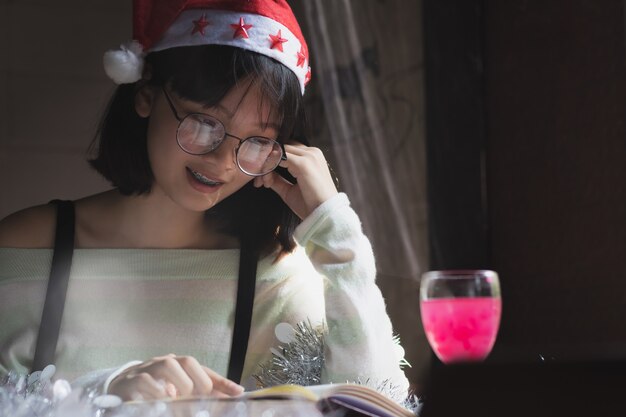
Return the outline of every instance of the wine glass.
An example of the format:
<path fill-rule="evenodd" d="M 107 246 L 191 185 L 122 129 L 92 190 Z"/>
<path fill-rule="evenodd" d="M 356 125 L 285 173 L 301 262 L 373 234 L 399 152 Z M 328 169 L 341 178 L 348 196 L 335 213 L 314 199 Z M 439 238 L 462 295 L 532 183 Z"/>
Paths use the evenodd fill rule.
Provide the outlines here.
<path fill-rule="evenodd" d="M 438 358 L 445 363 L 473 361 L 481 361 L 487 357 L 495 343 L 501 316 L 501 301 L 499 280 L 496 272 L 487 270 L 449 270 L 445 271 L 431 271 L 423 274 L 420 289 L 420 306 L 422 322 L 428 341 Z"/>

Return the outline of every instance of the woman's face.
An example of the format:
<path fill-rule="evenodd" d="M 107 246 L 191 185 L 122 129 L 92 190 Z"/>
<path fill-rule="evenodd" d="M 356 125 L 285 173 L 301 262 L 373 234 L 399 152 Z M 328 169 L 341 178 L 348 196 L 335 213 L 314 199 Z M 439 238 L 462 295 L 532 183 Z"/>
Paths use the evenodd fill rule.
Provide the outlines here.
<path fill-rule="evenodd" d="M 236 151 L 239 141 L 228 136 L 216 150 L 204 155 L 192 155 L 183 151 L 176 142 L 176 133 L 179 123 L 168 103 L 162 89 L 154 91 L 147 134 L 148 156 L 155 179 L 152 192 L 163 194 L 180 206 L 193 211 L 204 211 L 214 206 L 243 187 L 252 177 L 245 174 L 238 168 L 236 161 Z M 169 89 L 168 93 L 179 116 L 183 117 L 189 113 L 205 113 L 220 120 L 228 133 L 241 138 L 260 136 L 276 139 L 279 130 L 275 120 L 269 119 L 272 110 L 261 98 L 261 94 L 257 86 L 246 83 L 237 84 L 217 106 L 209 108 L 199 103 L 182 99 Z"/>

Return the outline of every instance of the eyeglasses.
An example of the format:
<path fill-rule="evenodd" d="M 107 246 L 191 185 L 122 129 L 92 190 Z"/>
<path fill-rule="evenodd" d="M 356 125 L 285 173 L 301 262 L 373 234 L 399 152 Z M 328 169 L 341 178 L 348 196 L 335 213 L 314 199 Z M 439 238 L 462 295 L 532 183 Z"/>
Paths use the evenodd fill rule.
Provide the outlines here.
<path fill-rule="evenodd" d="M 243 139 L 226 132 L 223 123 L 209 115 L 201 113 L 190 113 L 183 117 L 179 116 L 173 103 L 165 88 L 163 87 L 164 94 L 175 117 L 179 122 L 176 135 L 176 139 L 180 148 L 187 153 L 194 155 L 203 155 L 211 152 L 218 148 L 228 136 L 239 141 L 236 151 L 236 161 L 239 169 L 246 174 L 252 176 L 262 176 L 274 170 L 280 162 L 287 159 L 283 144 L 274 140 L 260 136 L 254 136 Z"/>

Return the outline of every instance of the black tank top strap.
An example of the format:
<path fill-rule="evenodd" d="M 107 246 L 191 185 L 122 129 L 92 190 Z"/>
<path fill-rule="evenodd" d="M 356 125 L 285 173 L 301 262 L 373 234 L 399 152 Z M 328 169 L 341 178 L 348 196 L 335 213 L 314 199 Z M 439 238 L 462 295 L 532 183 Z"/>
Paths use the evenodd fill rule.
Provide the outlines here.
<path fill-rule="evenodd" d="M 56 227 L 53 253 L 45 300 L 36 345 L 34 357 L 30 372 L 41 370 L 47 365 L 54 363 L 57 344 L 62 319 L 74 248 L 75 230 L 75 213 L 73 201 L 53 200 L 49 203 L 56 205 L 57 210 L 56 219 Z"/>
<path fill-rule="evenodd" d="M 235 316 L 233 333 L 227 378 L 240 384 L 243 371 L 248 345 L 251 326 L 253 306 L 255 293 L 257 268 L 259 257 L 258 253 L 252 249 L 245 239 L 242 239 L 241 248 Z"/>

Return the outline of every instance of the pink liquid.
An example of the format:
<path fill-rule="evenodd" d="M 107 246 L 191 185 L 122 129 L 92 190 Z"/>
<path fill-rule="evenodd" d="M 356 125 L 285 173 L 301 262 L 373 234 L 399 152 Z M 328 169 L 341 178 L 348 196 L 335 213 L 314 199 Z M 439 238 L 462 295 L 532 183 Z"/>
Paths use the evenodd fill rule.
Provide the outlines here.
<path fill-rule="evenodd" d="M 482 297 L 468 298 L 462 297 L 460 298 L 447 298 L 426 300 L 420 302 L 422 321 L 429 343 L 441 361 L 445 363 L 460 361 L 473 361 L 485 359 L 494 345 L 500 321 L 501 311 L 501 298 Z"/>

